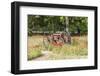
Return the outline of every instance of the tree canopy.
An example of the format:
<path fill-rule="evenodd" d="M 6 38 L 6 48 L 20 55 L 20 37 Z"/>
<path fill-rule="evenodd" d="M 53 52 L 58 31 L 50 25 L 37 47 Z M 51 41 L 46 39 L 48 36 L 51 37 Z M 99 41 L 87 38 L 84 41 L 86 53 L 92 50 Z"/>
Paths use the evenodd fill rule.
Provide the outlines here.
<path fill-rule="evenodd" d="M 34 34 L 35 33 L 41 33 L 45 32 L 50 33 L 54 33 L 58 31 L 65 31 L 66 29 L 67 28 L 68 28 L 70 33 L 74 35 L 75 34 L 78 32 L 80 32 L 81 35 L 86 34 L 87 34 L 87 29 L 88 21 L 87 23 L 88 19 L 87 17 L 82 17 L 68 16 L 50 16 L 36 15 L 28 15 L 28 35 L 30 36 Z M 66 26 L 66 22 L 68 22 L 68 27 Z M 67 21 L 66 19 L 67 17 Z"/>

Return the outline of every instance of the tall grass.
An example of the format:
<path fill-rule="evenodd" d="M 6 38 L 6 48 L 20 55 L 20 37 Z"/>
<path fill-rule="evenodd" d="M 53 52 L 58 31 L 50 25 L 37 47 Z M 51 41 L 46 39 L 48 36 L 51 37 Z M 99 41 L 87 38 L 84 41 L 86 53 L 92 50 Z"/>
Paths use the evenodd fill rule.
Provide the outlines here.
<path fill-rule="evenodd" d="M 64 46 L 58 46 L 60 47 L 56 46 L 48 45 L 50 46 L 49 50 L 50 48 L 50 51 L 54 52 L 53 53 L 51 57 L 52 60 L 52 58 L 55 59 L 64 59 L 70 57 L 76 58 L 87 57 L 88 53 L 87 43 L 87 39 L 84 39 L 87 37 L 82 38 L 84 37 L 76 37 L 78 38 L 73 37 L 72 40 L 72 41 L 71 45 L 67 44 L 62 45 Z M 52 47 L 52 51 L 51 49 Z"/>
<path fill-rule="evenodd" d="M 42 55 L 42 52 L 40 52 L 44 50 L 45 52 L 46 50 L 51 52 L 53 53 L 50 53 L 48 60 L 51 59 L 51 60 L 62 59 L 70 59 L 83 58 L 87 58 L 88 54 L 88 49 L 87 36 L 79 36 L 81 37 L 76 36 L 74 37 L 72 37 L 72 39 L 71 44 L 65 44 L 62 46 L 55 46 L 51 44 L 50 45 L 49 43 L 47 48 L 44 47 L 43 42 L 43 37 L 37 37 L 29 38 L 28 47 L 28 58 L 29 60 L 32 59 L 36 58 Z M 37 44 L 38 46 L 39 47 L 36 46 Z M 37 47 L 32 47 L 35 46 Z"/>
<path fill-rule="evenodd" d="M 38 57 L 42 55 L 41 51 L 36 49 L 37 50 L 33 50 L 31 49 L 29 53 L 28 51 L 28 60 L 31 60 Z"/>

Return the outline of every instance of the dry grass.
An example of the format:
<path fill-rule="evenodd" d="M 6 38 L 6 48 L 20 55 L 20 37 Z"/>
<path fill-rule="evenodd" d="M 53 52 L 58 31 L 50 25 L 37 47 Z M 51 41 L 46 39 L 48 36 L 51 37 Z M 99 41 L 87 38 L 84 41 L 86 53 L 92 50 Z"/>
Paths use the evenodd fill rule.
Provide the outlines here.
<path fill-rule="evenodd" d="M 79 58 L 77 59 L 83 58 L 87 58 L 88 52 L 87 44 L 88 46 L 87 40 L 87 36 L 79 36 L 81 37 L 77 36 L 73 36 L 75 37 L 72 37 L 72 41 L 70 45 L 69 44 L 65 44 L 62 46 L 54 46 L 51 44 L 49 44 L 47 50 L 51 52 L 46 60 L 52 59 L 50 60 L 65 59 L 74 59 Z M 42 55 L 42 51 L 45 51 L 45 48 L 43 44 L 43 36 L 31 36 L 33 37 L 29 37 L 28 40 L 28 57 L 29 61 L 31 59 L 33 59 Z M 44 59 L 45 61 L 45 56 Z"/>

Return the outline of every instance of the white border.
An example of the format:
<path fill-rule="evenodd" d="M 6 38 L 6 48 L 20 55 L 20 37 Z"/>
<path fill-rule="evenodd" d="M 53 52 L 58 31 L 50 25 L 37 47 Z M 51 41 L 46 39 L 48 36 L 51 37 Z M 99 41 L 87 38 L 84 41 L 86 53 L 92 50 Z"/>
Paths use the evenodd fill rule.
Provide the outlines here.
<path fill-rule="evenodd" d="M 87 66 L 93 66 L 94 64 L 94 11 L 90 10 L 92 11 L 88 10 L 81 10 L 65 9 L 51 8 L 35 7 L 27 7 L 23 6 L 25 7 L 20 7 L 20 70 L 36 69 L 51 68 L 69 67 Z M 63 16 L 84 16 L 88 17 L 88 58 L 86 59 L 79 59 L 63 60 L 55 60 L 39 61 L 27 61 L 27 16 L 28 14 L 39 15 L 48 15 Z"/>

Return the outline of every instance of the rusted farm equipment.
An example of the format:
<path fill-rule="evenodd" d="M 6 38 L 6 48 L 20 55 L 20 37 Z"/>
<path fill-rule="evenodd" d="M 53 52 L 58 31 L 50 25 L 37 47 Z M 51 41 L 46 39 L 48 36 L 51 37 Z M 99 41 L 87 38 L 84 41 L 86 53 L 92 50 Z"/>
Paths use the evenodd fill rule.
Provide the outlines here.
<path fill-rule="evenodd" d="M 45 47 L 47 48 L 49 44 L 52 44 L 54 46 L 61 46 L 65 44 L 71 44 L 71 36 L 65 33 L 56 33 L 52 34 L 44 36 L 43 41 Z"/>

